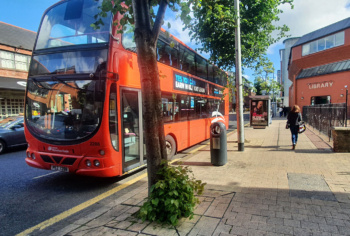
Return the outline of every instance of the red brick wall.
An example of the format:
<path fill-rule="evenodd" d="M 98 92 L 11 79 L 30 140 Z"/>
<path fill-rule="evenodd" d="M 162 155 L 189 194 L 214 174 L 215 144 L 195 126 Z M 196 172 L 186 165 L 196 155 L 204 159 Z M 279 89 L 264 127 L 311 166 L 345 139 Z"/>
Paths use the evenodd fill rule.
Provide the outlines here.
<path fill-rule="evenodd" d="M 331 96 L 331 103 L 345 103 L 345 86 L 346 84 L 350 90 L 350 71 L 346 71 L 348 72 L 343 72 L 326 75 L 321 76 L 302 79 L 298 79 L 296 82 L 297 86 L 296 97 L 295 99 L 300 107 L 307 106 L 311 104 L 311 96 Z"/>
<path fill-rule="evenodd" d="M 310 105 L 312 96 L 331 96 L 331 103 L 341 103 L 345 102 L 345 93 L 344 86 L 347 85 L 350 89 L 350 71 L 346 72 L 342 72 L 308 78 L 295 80 L 295 79 L 302 69 L 314 67 L 322 65 L 350 59 L 350 28 L 345 30 L 345 38 L 344 45 L 305 56 L 302 56 L 302 45 L 292 48 L 292 56 L 289 68 L 289 78 L 293 83 L 292 88 L 291 86 L 289 95 L 290 101 L 290 106 L 298 104 L 300 107 Z M 319 82 L 319 85 L 312 85 Z M 328 87 L 326 87 L 326 82 L 328 82 Z M 343 97 L 339 96 L 344 93 Z"/>

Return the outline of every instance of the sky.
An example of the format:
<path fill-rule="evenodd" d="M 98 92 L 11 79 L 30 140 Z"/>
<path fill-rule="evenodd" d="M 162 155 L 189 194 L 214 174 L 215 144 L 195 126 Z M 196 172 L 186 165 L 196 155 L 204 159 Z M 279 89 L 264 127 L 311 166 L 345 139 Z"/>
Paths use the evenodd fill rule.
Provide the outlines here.
<path fill-rule="evenodd" d="M 284 12 L 279 15 L 280 21 L 276 23 L 281 25 L 285 24 L 290 28 L 289 37 L 299 37 L 311 32 L 329 25 L 344 19 L 350 17 L 350 0 L 294 0 L 294 9 L 291 9 L 289 5 L 284 5 L 280 7 Z M 36 32 L 38 29 L 42 15 L 47 8 L 59 0 L 0 0 L 0 21 Z M 168 11 L 165 17 L 165 22 L 171 22 L 171 27 L 168 31 L 193 48 L 199 47 L 193 42 L 191 42 L 187 32 L 182 31 L 183 26 L 180 20 L 175 20 L 175 16 L 172 12 Z M 267 56 L 274 63 L 275 75 L 280 68 L 280 63 L 279 50 L 284 48 L 283 43 L 284 38 L 277 43 L 270 46 L 267 51 Z M 244 69 L 243 75 L 250 80 L 254 81 L 254 72 L 248 69 Z M 205 58 L 209 55 L 203 55 Z"/>

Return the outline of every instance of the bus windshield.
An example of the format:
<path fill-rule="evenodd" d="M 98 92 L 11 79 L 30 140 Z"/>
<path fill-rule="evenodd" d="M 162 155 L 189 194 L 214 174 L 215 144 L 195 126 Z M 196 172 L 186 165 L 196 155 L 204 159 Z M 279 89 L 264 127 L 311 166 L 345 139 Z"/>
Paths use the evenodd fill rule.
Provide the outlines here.
<path fill-rule="evenodd" d="M 75 1 L 63 1 L 46 12 L 43 18 L 39 31 L 35 50 L 67 46 L 90 44 L 105 43 L 109 41 L 109 35 L 111 20 L 111 12 L 101 19 L 105 22 L 100 27 L 100 29 L 95 29 L 89 25 L 95 22 L 94 16 L 98 13 L 102 0 L 97 1 L 95 0 L 79 0 Z"/>
<path fill-rule="evenodd" d="M 97 130 L 101 121 L 103 102 L 103 92 L 104 84 L 103 80 L 77 80 L 61 79 L 55 78 L 47 81 L 34 79 L 29 78 L 27 87 L 26 118 L 28 129 L 35 136 L 46 140 L 59 141 L 77 141 L 86 138 Z"/>

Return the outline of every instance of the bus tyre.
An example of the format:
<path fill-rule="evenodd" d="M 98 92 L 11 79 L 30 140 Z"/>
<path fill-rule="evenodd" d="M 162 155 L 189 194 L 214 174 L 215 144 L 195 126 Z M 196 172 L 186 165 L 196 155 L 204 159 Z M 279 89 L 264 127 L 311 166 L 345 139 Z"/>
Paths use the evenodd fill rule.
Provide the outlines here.
<path fill-rule="evenodd" d="M 167 159 L 170 160 L 172 159 L 175 154 L 176 150 L 176 143 L 174 139 L 171 135 L 167 135 L 165 138 L 166 145 Z"/>
<path fill-rule="evenodd" d="M 6 145 L 4 141 L 0 140 L 0 154 L 4 153 L 6 149 Z"/>

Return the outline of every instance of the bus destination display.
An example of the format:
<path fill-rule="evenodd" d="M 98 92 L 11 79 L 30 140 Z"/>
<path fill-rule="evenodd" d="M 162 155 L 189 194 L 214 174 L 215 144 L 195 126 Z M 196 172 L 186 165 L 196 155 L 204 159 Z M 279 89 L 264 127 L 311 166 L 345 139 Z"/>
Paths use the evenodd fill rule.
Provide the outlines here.
<path fill-rule="evenodd" d="M 202 94 L 206 94 L 206 83 L 202 81 L 180 74 L 176 73 L 174 73 L 174 87 L 175 89 L 185 91 L 198 93 Z"/>

